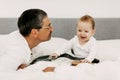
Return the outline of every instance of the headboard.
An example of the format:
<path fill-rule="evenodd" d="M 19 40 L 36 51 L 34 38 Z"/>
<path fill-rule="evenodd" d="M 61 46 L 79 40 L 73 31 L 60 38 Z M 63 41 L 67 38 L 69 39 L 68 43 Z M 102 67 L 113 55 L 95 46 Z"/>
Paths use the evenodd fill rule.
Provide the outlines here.
<path fill-rule="evenodd" d="M 96 26 L 95 24 L 96 30 L 96 32 L 94 36 L 97 40 L 115 39 L 120 39 L 120 27 L 119 22 L 120 24 L 120 18 L 95 18 Z M 52 36 L 55 37 L 61 37 L 67 39 L 71 39 L 76 33 L 76 26 L 77 20 L 80 18 L 50 18 L 54 27 L 54 30 Z M 0 18 L 0 34 L 6 34 L 18 29 L 17 26 L 17 18 Z"/>

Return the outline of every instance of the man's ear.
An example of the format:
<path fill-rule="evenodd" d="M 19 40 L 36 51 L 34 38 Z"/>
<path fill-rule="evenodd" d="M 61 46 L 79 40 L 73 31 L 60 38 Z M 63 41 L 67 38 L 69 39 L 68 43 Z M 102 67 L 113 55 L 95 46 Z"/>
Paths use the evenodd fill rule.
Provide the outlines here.
<path fill-rule="evenodd" d="M 31 31 L 31 35 L 35 37 L 37 37 L 38 33 L 38 30 L 36 29 L 32 29 Z"/>

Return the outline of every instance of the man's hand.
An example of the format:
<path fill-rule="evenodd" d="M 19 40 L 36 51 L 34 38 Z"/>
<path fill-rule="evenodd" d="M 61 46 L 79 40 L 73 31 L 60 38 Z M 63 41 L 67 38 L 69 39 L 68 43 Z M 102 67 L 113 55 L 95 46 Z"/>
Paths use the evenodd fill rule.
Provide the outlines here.
<path fill-rule="evenodd" d="M 43 72 L 54 72 L 55 67 L 45 67 L 47 68 L 43 69 Z"/>
<path fill-rule="evenodd" d="M 27 67 L 29 65 L 25 64 L 21 64 L 18 68 L 17 71 L 19 69 L 23 69 Z"/>

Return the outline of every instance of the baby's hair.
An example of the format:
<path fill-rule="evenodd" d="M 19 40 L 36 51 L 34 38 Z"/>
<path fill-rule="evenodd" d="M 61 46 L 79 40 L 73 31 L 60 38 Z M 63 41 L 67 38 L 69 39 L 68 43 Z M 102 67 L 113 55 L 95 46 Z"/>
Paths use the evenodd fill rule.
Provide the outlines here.
<path fill-rule="evenodd" d="M 90 22 L 92 25 L 92 29 L 95 29 L 95 23 L 94 19 L 90 16 L 89 15 L 86 15 L 82 16 L 79 20 L 79 21 L 86 22 Z"/>

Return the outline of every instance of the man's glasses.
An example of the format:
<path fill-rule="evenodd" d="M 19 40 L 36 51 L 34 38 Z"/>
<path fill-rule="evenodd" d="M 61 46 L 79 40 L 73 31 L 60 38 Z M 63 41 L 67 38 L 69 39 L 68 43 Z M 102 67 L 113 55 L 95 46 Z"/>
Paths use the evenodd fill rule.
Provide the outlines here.
<path fill-rule="evenodd" d="M 42 27 L 42 28 L 46 29 L 50 29 L 53 28 L 52 24 L 50 24 L 50 25 Z"/>

